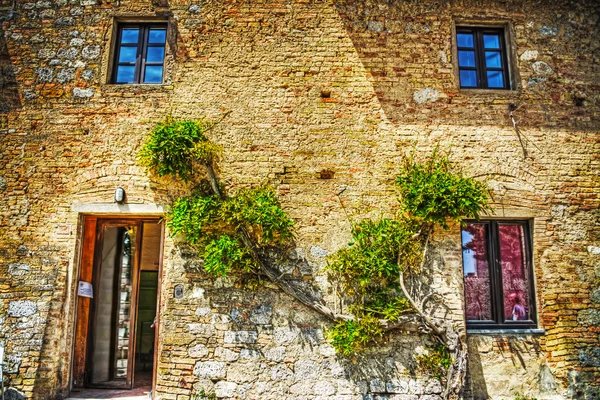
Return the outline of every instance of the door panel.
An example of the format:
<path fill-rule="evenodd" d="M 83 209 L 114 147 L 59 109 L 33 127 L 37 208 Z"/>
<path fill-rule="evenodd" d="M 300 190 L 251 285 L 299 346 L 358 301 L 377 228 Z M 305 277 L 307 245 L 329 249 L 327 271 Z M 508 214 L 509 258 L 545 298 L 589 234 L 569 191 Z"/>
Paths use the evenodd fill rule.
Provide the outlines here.
<path fill-rule="evenodd" d="M 77 388 L 81 388 L 85 386 L 85 377 L 87 348 L 89 321 L 91 305 L 91 298 L 77 296 L 77 312 L 75 332 L 73 368 L 73 387 Z M 93 216 L 89 216 L 84 218 L 84 225 L 81 256 L 79 281 L 91 283 L 93 275 L 94 254 L 96 241 L 96 232 L 97 218 Z"/>

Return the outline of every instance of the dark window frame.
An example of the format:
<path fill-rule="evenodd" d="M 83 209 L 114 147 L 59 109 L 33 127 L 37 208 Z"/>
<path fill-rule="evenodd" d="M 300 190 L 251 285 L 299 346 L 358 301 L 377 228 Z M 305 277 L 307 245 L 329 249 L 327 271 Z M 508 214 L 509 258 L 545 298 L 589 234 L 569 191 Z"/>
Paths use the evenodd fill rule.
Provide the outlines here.
<path fill-rule="evenodd" d="M 168 22 L 124 22 L 118 24 L 115 44 L 112 56 L 112 64 L 111 83 L 121 85 L 133 85 L 137 84 L 150 85 L 160 85 L 164 83 L 165 77 L 165 63 L 167 50 Z M 151 66 L 162 66 L 162 77 L 161 82 L 144 82 L 145 76 L 146 65 Z M 134 75 L 133 82 L 117 82 L 118 66 L 134 66 Z M 148 47 L 164 47 L 163 62 L 147 62 Z M 139 29 L 138 39 L 138 43 L 125 44 L 121 44 L 123 29 Z M 120 62 L 119 60 L 122 47 L 136 47 L 136 58 L 135 62 Z M 149 33 L 151 29 L 165 29 L 165 40 L 164 44 L 158 43 L 149 43 Z"/>
<path fill-rule="evenodd" d="M 463 222 L 484 225 L 487 245 L 488 263 L 490 282 L 490 291 L 492 315 L 492 320 L 468 320 L 465 313 L 466 324 L 468 329 L 533 329 L 537 328 L 537 313 L 534 270 L 533 265 L 533 257 L 531 229 L 531 220 L 466 220 Z M 529 306 L 528 310 L 530 319 L 521 321 L 504 321 L 504 302 L 502 278 L 502 270 L 499 257 L 500 253 L 500 244 L 498 230 L 498 226 L 503 224 L 519 225 L 523 227 L 524 236 L 525 254 L 527 271 L 526 272 L 529 276 L 528 298 Z M 464 273 L 464 259 L 463 261 L 463 275 Z"/>
<path fill-rule="evenodd" d="M 458 70 L 459 89 L 478 89 L 501 90 L 511 90 L 512 84 L 511 70 L 509 67 L 508 56 L 509 50 L 506 43 L 506 27 L 465 26 L 461 25 L 455 27 L 456 54 L 457 58 L 456 63 Z M 483 37 L 486 33 L 499 36 L 499 49 L 487 49 L 489 50 L 500 51 L 501 67 L 486 67 L 485 54 L 486 49 L 484 46 Z M 460 70 L 465 70 L 476 71 L 477 86 L 464 86 L 460 79 Z M 487 71 L 498 71 L 503 73 L 503 87 L 490 87 L 488 83 Z M 460 66 L 460 61 L 459 57 L 460 51 L 473 51 L 475 59 L 475 67 L 470 67 Z M 463 33 L 472 34 L 474 40 L 473 47 L 460 47 L 458 41 L 458 34 Z"/>

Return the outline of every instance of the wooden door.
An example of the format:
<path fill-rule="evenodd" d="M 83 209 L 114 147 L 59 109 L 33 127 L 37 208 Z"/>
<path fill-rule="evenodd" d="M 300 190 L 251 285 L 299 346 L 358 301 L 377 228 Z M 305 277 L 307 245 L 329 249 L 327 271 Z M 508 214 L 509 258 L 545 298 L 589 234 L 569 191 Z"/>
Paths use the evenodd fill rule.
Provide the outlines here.
<path fill-rule="evenodd" d="M 91 216 L 84 218 L 84 226 L 79 281 L 92 284 L 93 290 L 93 298 L 78 296 L 73 368 L 73 387 L 133 388 L 135 379 L 136 339 L 141 253 L 144 223 L 158 224 L 159 219 L 125 218 L 102 218 Z M 162 232 L 158 248 L 158 263 L 162 263 Z"/>

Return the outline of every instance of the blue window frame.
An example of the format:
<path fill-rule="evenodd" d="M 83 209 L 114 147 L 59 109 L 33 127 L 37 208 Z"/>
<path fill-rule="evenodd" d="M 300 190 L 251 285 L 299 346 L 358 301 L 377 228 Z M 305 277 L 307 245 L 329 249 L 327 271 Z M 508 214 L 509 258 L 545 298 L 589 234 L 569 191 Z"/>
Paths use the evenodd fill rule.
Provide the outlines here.
<path fill-rule="evenodd" d="M 508 75 L 507 54 L 503 29 L 491 28 L 457 27 L 456 35 L 460 88 L 510 89 L 510 79 Z"/>
<path fill-rule="evenodd" d="M 166 45 L 167 24 L 123 24 L 118 27 L 112 82 L 118 84 L 162 84 L 164 76 L 164 65 Z"/>

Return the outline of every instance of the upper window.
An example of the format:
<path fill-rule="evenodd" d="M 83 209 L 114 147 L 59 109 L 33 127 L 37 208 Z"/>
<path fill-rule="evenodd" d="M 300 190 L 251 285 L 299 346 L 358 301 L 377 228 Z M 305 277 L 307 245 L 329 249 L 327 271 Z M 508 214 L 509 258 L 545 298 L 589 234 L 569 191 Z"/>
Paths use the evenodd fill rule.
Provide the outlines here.
<path fill-rule="evenodd" d="M 163 80 L 167 28 L 166 24 L 123 24 L 118 27 L 112 82 L 120 84 L 161 84 Z"/>
<path fill-rule="evenodd" d="M 535 304 L 529 232 L 529 225 L 527 221 L 482 221 L 467 223 L 462 229 L 462 243 L 465 301 L 467 326 L 471 328 L 535 328 Z"/>
<path fill-rule="evenodd" d="M 510 85 L 508 73 L 507 54 L 503 29 L 492 28 L 456 27 L 456 34 L 460 88 L 510 89 Z"/>

